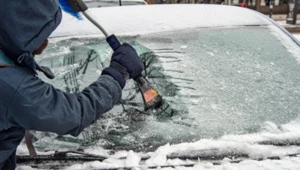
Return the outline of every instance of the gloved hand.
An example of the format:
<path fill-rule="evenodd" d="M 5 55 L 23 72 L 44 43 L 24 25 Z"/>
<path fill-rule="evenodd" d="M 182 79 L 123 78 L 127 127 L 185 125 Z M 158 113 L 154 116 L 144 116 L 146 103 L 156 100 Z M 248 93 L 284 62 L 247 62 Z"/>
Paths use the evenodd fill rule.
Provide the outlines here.
<path fill-rule="evenodd" d="M 110 75 L 111 76 L 117 81 L 118 81 L 122 89 L 125 85 L 126 81 L 126 79 L 131 78 L 136 79 L 142 76 L 142 72 L 144 68 L 143 62 L 142 62 L 137 53 L 133 47 L 126 43 L 124 43 L 113 53 L 111 61 L 110 66 L 106 68 L 102 71 L 102 74 Z"/>

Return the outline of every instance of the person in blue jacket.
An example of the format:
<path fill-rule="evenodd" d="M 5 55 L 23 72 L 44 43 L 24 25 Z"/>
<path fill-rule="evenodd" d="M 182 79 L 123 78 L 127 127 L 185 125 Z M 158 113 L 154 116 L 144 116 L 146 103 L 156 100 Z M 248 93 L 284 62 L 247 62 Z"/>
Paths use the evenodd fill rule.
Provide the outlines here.
<path fill-rule="evenodd" d="M 85 128 L 95 122 L 101 115 L 109 110 L 120 101 L 122 88 L 125 86 L 126 81 L 125 77 L 129 77 L 134 79 L 140 77 L 144 66 L 134 48 L 127 44 L 122 44 L 113 54 L 110 66 L 104 69 L 101 76 L 96 81 L 79 93 L 75 94 L 66 93 L 42 81 L 37 75 L 37 71 L 40 71 L 50 78 L 54 78 L 50 70 L 37 64 L 34 59 L 34 55 L 41 53 L 47 44 L 47 39 L 60 23 L 62 17 L 62 13 L 57 0 L 0 0 L 0 169 L 8 170 L 16 168 L 16 148 L 20 143 L 24 136 L 25 130 L 50 131 L 61 135 L 68 134 L 76 136 Z"/>

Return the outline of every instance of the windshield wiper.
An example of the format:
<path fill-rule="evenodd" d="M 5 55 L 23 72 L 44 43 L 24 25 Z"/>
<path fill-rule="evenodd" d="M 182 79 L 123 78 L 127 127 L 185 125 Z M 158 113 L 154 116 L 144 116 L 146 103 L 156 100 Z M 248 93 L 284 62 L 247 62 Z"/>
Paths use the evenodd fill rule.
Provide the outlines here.
<path fill-rule="evenodd" d="M 103 155 L 99 155 L 81 152 L 79 151 L 63 151 L 59 152 L 57 150 L 54 154 L 42 155 L 38 155 L 33 157 L 29 155 L 21 156 L 16 155 L 16 161 L 18 165 L 25 165 L 40 169 L 60 169 L 63 167 L 70 166 L 74 164 L 78 164 L 93 161 L 100 161 L 100 162 L 108 158 L 109 157 L 107 157 Z M 61 162 L 58 164 L 53 164 L 53 162 L 58 162 L 56 161 Z"/>
<path fill-rule="evenodd" d="M 100 155 L 90 154 L 77 151 L 67 151 L 65 152 L 57 152 L 51 155 L 40 155 L 35 157 L 25 156 L 17 156 L 17 163 L 20 165 L 25 165 L 33 167 L 33 168 L 60 169 L 64 167 L 70 166 L 74 164 L 81 164 L 86 162 L 95 161 L 102 161 L 108 158 L 108 157 Z M 197 164 L 201 159 L 201 162 L 209 162 L 215 165 L 221 165 L 224 158 L 230 158 L 234 159 L 226 162 L 233 163 L 238 163 L 245 160 L 251 160 L 262 161 L 266 159 L 278 160 L 282 157 L 276 156 L 254 159 L 249 158 L 249 156 L 245 154 L 234 154 L 228 155 L 224 154 L 223 156 L 216 156 L 216 155 L 212 157 L 204 154 L 204 153 L 213 151 L 211 150 L 199 150 L 190 156 L 186 155 L 184 156 L 177 153 L 177 154 L 174 153 L 167 156 L 168 159 L 180 159 L 184 160 L 188 159 L 192 162 L 181 164 L 162 165 L 156 166 L 146 166 L 142 164 L 151 157 L 149 156 L 142 156 L 141 161 L 141 165 L 137 167 L 123 167 L 119 166 L 108 168 L 99 168 L 94 170 L 117 170 L 122 169 L 127 170 L 131 170 L 134 168 L 144 168 L 146 167 L 151 169 L 155 169 L 159 167 L 164 168 L 188 167 L 192 167 Z M 291 154 L 283 155 L 286 157 L 297 157 L 300 153 L 294 153 L 296 154 Z M 233 157 L 239 155 L 243 157 Z M 78 154 L 76 155 L 67 155 L 69 154 Z M 118 159 L 127 159 L 125 157 Z M 59 163 L 56 162 L 59 161 Z"/>
<path fill-rule="evenodd" d="M 263 141 L 257 143 L 261 145 L 266 145 L 281 146 L 300 146 L 300 139 L 296 139 L 294 140 L 283 140 L 267 141 Z"/>

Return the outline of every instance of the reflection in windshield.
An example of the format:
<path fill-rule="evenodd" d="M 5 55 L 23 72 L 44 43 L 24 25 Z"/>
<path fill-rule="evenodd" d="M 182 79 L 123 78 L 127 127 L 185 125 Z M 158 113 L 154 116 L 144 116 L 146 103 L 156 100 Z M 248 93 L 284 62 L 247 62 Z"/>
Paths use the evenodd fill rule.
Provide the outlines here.
<path fill-rule="evenodd" d="M 128 81 L 123 91 L 121 103 L 105 114 L 98 122 L 87 129 L 77 138 L 69 136 L 57 136 L 53 134 L 36 133 L 37 137 L 48 136 L 48 140 L 40 140 L 35 143 L 40 149 L 73 148 L 97 145 L 117 149 L 151 150 L 163 144 L 195 141 L 204 138 L 216 138 L 226 134 L 240 134 L 256 132 L 266 120 L 279 124 L 286 123 L 298 117 L 300 109 L 298 102 L 300 98 L 300 80 L 299 73 L 300 69 L 295 59 L 270 31 L 269 27 L 239 27 L 241 28 L 204 29 L 161 33 L 131 37 L 122 37 L 121 41 L 130 43 L 136 48 L 146 67 L 144 75 L 153 87 L 163 96 L 164 102 L 162 107 L 158 110 L 145 112 L 142 97 L 134 81 Z M 38 63 L 51 67 L 57 76 L 54 80 L 46 80 L 58 88 L 68 92 L 76 93 L 97 79 L 104 67 L 108 67 L 112 51 L 103 39 L 90 38 L 80 39 L 72 39 L 62 40 L 50 45 L 47 52 L 40 59 Z M 50 146 L 49 141 L 54 141 Z"/>

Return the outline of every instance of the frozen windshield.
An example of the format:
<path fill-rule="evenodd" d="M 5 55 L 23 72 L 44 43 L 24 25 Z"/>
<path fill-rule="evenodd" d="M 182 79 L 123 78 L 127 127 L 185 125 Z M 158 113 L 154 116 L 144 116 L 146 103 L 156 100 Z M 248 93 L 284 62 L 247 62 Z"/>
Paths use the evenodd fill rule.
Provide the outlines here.
<path fill-rule="evenodd" d="M 206 138 L 218 138 L 226 134 L 244 134 L 258 132 L 264 122 L 269 121 L 278 124 L 283 124 L 295 119 L 300 112 L 300 68 L 294 54 L 299 54 L 299 48 L 293 50 L 269 27 L 248 26 L 248 27 L 214 28 L 206 28 L 183 31 L 166 32 L 153 34 L 120 37 L 121 42 L 128 42 L 136 48 L 146 66 L 145 77 L 151 84 L 163 97 L 164 101 L 163 105 L 159 110 L 145 112 L 142 98 L 134 81 L 129 81 L 124 89 L 121 103 L 102 116 L 99 121 L 85 130 L 82 134 L 75 138 L 70 136 L 58 136 L 54 134 L 36 133 L 37 137 L 44 137 L 35 144 L 41 149 L 74 148 L 97 145 L 107 148 L 122 149 L 151 150 L 167 143 L 191 142 Z M 57 76 L 54 80 L 44 80 L 65 91 L 74 93 L 78 92 L 98 78 L 103 68 L 108 66 L 112 52 L 105 39 L 91 38 L 70 38 L 72 39 L 57 40 L 49 46 L 45 54 L 39 59 L 39 63 L 50 67 Z"/>

